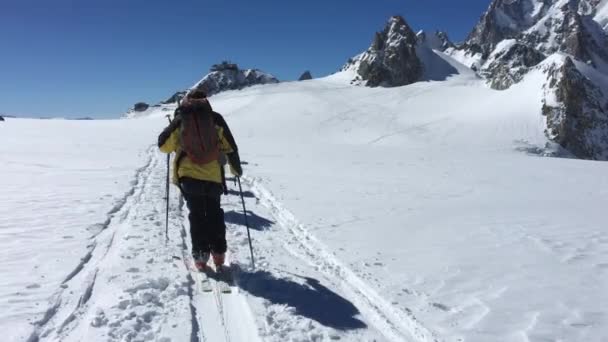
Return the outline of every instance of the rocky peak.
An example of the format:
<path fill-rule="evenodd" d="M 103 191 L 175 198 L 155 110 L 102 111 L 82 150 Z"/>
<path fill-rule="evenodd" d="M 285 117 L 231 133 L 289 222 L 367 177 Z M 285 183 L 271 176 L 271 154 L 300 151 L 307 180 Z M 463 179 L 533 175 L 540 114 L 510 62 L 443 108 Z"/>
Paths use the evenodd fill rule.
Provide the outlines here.
<path fill-rule="evenodd" d="M 381 50 L 386 48 L 390 48 L 390 46 L 397 46 L 405 44 L 411 45 L 416 43 L 417 39 L 415 34 L 402 16 L 392 16 L 389 20 L 383 32 L 376 34 L 376 39 L 373 43 L 379 43 L 375 50 Z"/>
<path fill-rule="evenodd" d="M 598 70 L 608 73 L 608 36 L 597 21 L 597 16 L 606 0 L 494 0 L 480 22 L 473 31 L 463 48 L 464 52 L 457 52 L 469 60 L 473 60 L 477 70 L 486 78 L 491 86 L 496 89 L 505 89 L 520 81 L 530 68 L 542 61 L 545 57 L 558 52 L 568 54 L 580 61 L 598 67 Z"/>
<path fill-rule="evenodd" d="M 150 107 L 149 104 L 148 104 L 144 102 L 138 102 L 133 106 L 132 110 L 136 112 L 141 112 L 145 111 Z"/>
<path fill-rule="evenodd" d="M 176 103 L 180 101 L 186 94 L 188 92 L 184 91 L 179 91 L 175 93 L 172 96 L 166 100 L 161 102 L 163 104 L 167 104 Z"/>
<path fill-rule="evenodd" d="M 465 44 L 486 56 L 488 56 L 499 42 L 505 39 L 514 38 L 522 32 L 530 27 L 536 22 L 538 18 L 545 14 L 548 9 L 552 4 L 552 0 L 494 0 L 488 9 L 468 37 Z"/>
<path fill-rule="evenodd" d="M 298 80 L 301 81 L 307 80 L 311 80 L 313 78 L 311 72 L 307 70 L 300 76 Z"/>
<path fill-rule="evenodd" d="M 349 60 L 342 70 L 351 70 L 357 73 L 353 83 L 364 83 L 369 86 L 400 86 L 410 84 L 419 80 L 422 75 L 423 69 L 422 64 L 416 54 L 417 36 L 401 16 L 394 16 L 389 19 L 384 30 L 375 34 L 372 44 L 365 52 Z"/>
<path fill-rule="evenodd" d="M 195 89 L 202 89 L 210 96 L 226 90 L 236 90 L 255 85 L 278 83 L 278 79 L 272 75 L 257 69 L 240 69 L 237 64 L 226 62 L 213 65 L 209 73 L 192 88 Z"/>
<path fill-rule="evenodd" d="M 546 54 L 551 54 L 558 51 L 570 54 L 578 60 L 595 65 L 601 65 L 608 62 L 608 37 L 599 24 L 590 15 L 598 3 L 593 0 L 588 1 L 578 0 L 563 0 L 557 2 L 553 8 L 540 20 L 523 35 L 522 39 Z"/>

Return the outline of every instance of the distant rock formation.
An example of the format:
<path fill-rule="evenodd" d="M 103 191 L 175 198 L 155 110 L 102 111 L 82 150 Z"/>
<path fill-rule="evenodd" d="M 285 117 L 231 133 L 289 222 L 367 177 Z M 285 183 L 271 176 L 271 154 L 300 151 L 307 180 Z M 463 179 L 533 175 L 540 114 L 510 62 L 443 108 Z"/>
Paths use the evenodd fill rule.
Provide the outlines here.
<path fill-rule="evenodd" d="M 513 38 L 529 28 L 542 17 L 546 14 L 551 5 L 552 0 L 493 0 L 489 7 L 473 30 L 469 35 L 465 43 L 468 49 L 480 53 L 487 58 L 494 49 L 498 43 L 504 40 Z"/>
<path fill-rule="evenodd" d="M 546 57 L 543 53 L 527 45 L 520 43 L 515 40 L 505 40 L 499 44 L 480 71 L 480 74 L 487 79 L 492 88 L 499 90 L 507 89 L 516 83 L 520 82 L 530 69 L 543 61 Z"/>
<path fill-rule="evenodd" d="M 377 32 L 371 46 L 363 53 L 351 59 L 343 66 L 342 71 L 351 70 L 357 74 L 352 83 L 361 83 L 372 87 L 381 86 L 390 87 L 407 85 L 419 81 L 423 74 L 423 65 L 416 53 L 417 37 L 402 16 L 392 16 L 382 32 Z"/>
<path fill-rule="evenodd" d="M 280 81 L 271 74 L 265 73 L 257 69 L 239 69 L 238 65 L 226 61 L 212 66 L 209 73 L 191 89 L 202 89 L 210 96 L 228 90 L 236 90 L 255 85 L 272 84 Z"/>
<path fill-rule="evenodd" d="M 310 80 L 313 79 L 311 72 L 307 70 L 299 77 L 298 81 Z"/>
<path fill-rule="evenodd" d="M 608 79 L 608 36 L 605 26 L 608 22 L 608 1 L 596 0 L 494 0 L 479 22 L 461 47 L 448 49 L 446 52 L 478 72 L 492 88 L 500 90 L 506 89 L 519 82 L 532 70 L 541 69 L 547 79 L 543 91 L 544 96 L 542 113 L 547 119 L 547 137 L 580 158 L 608 160 L 608 85 L 604 80 Z"/>
<path fill-rule="evenodd" d="M 544 89 L 546 94 L 543 104 L 542 112 L 547 118 L 547 136 L 580 158 L 608 160 L 608 98 L 603 91 L 580 72 L 571 58 L 566 56 L 565 62 L 554 63 L 547 68 L 548 79 Z"/>
<path fill-rule="evenodd" d="M 0 115 L 0 121 L 5 121 L 5 118 L 4 120 L 3 116 Z"/>
<path fill-rule="evenodd" d="M 141 112 L 146 111 L 149 107 L 150 106 L 146 103 L 142 102 L 139 102 L 134 105 L 132 110 L 136 112 Z"/>
<path fill-rule="evenodd" d="M 175 93 L 167 100 L 160 102 L 163 104 L 169 104 L 176 103 L 182 99 L 186 94 L 186 91 L 179 91 Z"/>

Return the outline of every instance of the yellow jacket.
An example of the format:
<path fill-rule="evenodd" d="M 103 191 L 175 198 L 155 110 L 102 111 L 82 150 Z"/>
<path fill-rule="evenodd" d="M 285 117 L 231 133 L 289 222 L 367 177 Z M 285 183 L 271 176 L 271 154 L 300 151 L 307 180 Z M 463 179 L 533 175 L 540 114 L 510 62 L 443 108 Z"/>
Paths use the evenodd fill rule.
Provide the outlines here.
<path fill-rule="evenodd" d="M 214 161 L 202 165 L 194 163 L 182 150 L 180 143 L 180 130 L 179 117 L 176 117 L 170 126 L 166 128 L 159 138 L 159 147 L 162 153 L 168 153 L 177 152 L 173 162 L 173 183 L 178 184 L 180 178 L 185 177 L 222 184 L 222 179 L 220 165 L 219 161 Z M 236 166 L 235 160 L 240 164 L 235 142 L 226 123 L 220 114 L 214 112 L 219 144 L 220 152 L 227 155 L 231 168 L 231 172 L 237 176 L 241 176 L 235 170 L 240 170 L 240 165 Z"/>

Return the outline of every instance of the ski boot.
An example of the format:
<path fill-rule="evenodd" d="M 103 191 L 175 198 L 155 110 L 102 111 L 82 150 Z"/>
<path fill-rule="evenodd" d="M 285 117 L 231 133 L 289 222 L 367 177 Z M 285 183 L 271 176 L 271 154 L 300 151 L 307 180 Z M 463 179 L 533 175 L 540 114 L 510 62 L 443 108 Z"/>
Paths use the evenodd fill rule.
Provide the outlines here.
<path fill-rule="evenodd" d="M 212 253 L 213 261 L 217 270 L 219 271 L 223 270 L 226 266 L 224 265 L 225 261 L 225 253 Z"/>
<path fill-rule="evenodd" d="M 209 259 L 209 254 L 210 253 L 206 252 L 196 251 L 198 252 L 193 252 L 192 255 L 194 261 L 194 265 L 197 270 L 201 272 L 202 272 L 206 271 L 208 267 L 207 263 Z"/>

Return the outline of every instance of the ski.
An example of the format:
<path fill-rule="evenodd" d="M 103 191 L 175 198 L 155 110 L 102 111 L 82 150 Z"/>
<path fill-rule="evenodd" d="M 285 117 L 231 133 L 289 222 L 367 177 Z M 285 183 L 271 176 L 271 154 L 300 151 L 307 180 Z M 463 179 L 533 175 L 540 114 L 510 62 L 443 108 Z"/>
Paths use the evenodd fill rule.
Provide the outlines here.
<path fill-rule="evenodd" d="M 200 270 L 196 267 L 193 259 L 188 258 L 187 265 L 188 269 L 193 273 L 193 278 L 196 283 L 197 287 L 201 293 L 208 293 L 214 291 L 208 274 L 206 273 L 211 270 Z"/>
<path fill-rule="evenodd" d="M 204 271 L 198 271 L 200 279 L 199 280 L 199 288 L 201 292 L 206 293 L 212 292 L 213 288 L 210 280 L 208 274 Z"/>
<path fill-rule="evenodd" d="M 220 292 L 225 294 L 232 293 L 232 288 L 234 281 L 232 271 L 230 266 L 224 266 L 216 268 L 217 280 L 217 285 Z"/>

